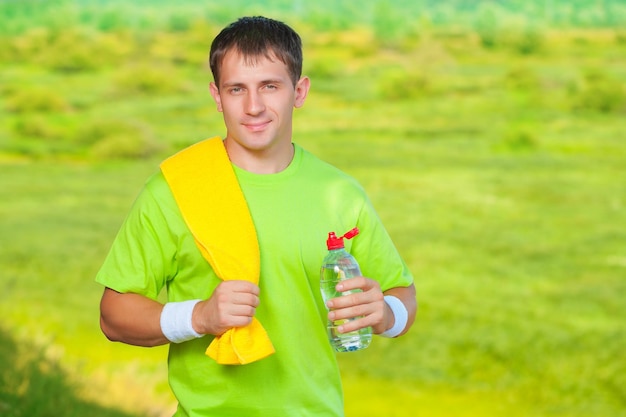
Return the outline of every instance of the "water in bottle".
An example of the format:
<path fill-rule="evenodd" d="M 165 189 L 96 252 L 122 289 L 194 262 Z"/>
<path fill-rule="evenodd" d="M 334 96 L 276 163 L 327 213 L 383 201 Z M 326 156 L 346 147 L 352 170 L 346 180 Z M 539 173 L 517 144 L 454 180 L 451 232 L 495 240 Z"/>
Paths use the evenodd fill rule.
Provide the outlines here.
<path fill-rule="evenodd" d="M 355 258 L 345 250 L 343 239 L 351 239 L 360 232 L 355 228 L 338 238 L 334 232 L 329 232 L 327 243 L 328 253 L 323 262 L 321 270 L 320 283 L 321 292 L 325 303 L 331 299 L 355 292 L 359 292 L 362 290 L 355 290 L 340 292 L 336 291 L 336 286 L 340 281 L 361 275 L 360 268 Z M 346 352 L 359 350 L 368 347 L 372 338 L 372 329 L 369 327 L 346 333 L 341 333 L 337 330 L 340 325 L 357 318 L 331 321 L 329 319 L 327 325 L 328 336 L 331 343 L 337 352 Z"/>

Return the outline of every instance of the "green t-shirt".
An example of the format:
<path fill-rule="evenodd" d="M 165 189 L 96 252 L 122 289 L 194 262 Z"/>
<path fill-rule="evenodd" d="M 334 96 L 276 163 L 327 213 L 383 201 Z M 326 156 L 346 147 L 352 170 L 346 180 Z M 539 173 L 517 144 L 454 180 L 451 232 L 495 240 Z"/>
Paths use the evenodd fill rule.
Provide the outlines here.
<path fill-rule="evenodd" d="M 343 415 L 343 394 L 335 354 L 326 336 L 326 310 L 319 289 L 320 266 L 327 252 L 325 243 L 329 232 L 333 231 L 340 235 L 358 225 L 361 234 L 346 243 L 346 248 L 359 261 L 363 275 L 378 280 L 383 291 L 393 287 L 410 285 L 414 280 L 386 232 L 361 186 L 353 179 L 294 144 L 295 156 L 288 168 L 278 174 L 258 175 L 234 167 L 252 216 L 258 236 L 261 257 L 260 304 L 255 313 L 274 344 L 276 354 L 247 365 L 220 365 L 204 354 L 213 337 L 208 335 L 188 342 L 169 345 L 169 382 L 179 404 L 176 416 L 271 416 L 297 416 L 334 417 Z M 155 300 L 162 289 L 166 286 L 169 301 L 208 298 L 220 281 L 200 253 L 183 220 L 163 175 L 159 172 L 148 180 L 123 225 L 96 279 L 100 283 L 117 291 L 139 293 Z"/>

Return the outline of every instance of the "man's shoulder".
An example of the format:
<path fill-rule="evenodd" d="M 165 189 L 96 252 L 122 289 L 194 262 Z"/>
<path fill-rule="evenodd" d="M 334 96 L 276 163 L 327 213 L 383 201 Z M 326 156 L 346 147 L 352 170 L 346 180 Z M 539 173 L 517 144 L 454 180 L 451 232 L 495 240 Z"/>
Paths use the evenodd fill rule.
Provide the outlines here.
<path fill-rule="evenodd" d="M 302 153 L 303 154 L 302 159 L 307 169 L 311 169 L 318 173 L 347 179 L 354 180 L 354 178 L 350 175 L 332 163 L 325 160 L 312 153 L 301 147 Z"/>
<path fill-rule="evenodd" d="M 156 170 L 153 174 L 149 176 L 145 182 L 145 188 L 151 193 L 155 195 L 162 195 L 163 193 L 170 194 L 171 192 L 163 174 L 161 170 Z"/>
<path fill-rule="evenodd" d="M 346 188 L 350 188 L 360 193 L 364 192 L 363 186 L 360 183 L 356 178 L 329 162 L 324 160 L 317 156 L 303 149 L 303 162 L 304 172 L 309 181 L 316 182 L 331 183 L 335 186 L 342 186 Z"/>
<path fill-rule="evenodd" d="M 142 189 L 137 198 L 135 204 L 140 206 L 145 210 L 169 211 L 176 205 L 174 197 L 170 188 L 163 174 L 159 169 L 147 178 Z"/>

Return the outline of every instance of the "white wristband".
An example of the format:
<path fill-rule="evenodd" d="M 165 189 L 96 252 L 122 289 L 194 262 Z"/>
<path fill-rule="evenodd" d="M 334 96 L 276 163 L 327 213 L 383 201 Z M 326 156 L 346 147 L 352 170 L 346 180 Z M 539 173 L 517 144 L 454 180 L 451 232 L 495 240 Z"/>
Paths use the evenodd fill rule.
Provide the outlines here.
<path fill-rule="evenodd" d="M 404 329 L 408 321 L 408 312 L 405 306 L 401 300 L 394 296 L 387 295 L 389 296 L 384 296 L 385 301 L 392 311 L 394 315 L 395 320 L 394 324 L 391 328 L 380 334 L 382 336 L 392 338 L 398 336 Z"/>
<path fill-rule="evenodd" d="M 194 331 L 192 324 L 192 317 L 194 306 L 202 300 L 189 300 L 181 302 L 170 302 L 165 304 L 161 313 L 160 320 L 161 329 L 164 335 L 170 342 L 179 343 L 204 336 Z"/>

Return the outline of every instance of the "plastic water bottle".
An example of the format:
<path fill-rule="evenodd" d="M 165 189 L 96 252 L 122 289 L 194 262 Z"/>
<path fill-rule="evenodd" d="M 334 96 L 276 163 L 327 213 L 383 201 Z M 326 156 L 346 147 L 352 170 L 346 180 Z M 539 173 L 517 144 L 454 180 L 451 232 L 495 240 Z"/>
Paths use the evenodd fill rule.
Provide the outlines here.
<path fill-rule="evenodd" d="M 340 292 L 336 291 L 336 286 L 340 281 L 362 275 L 359 266 L 355 258 L 345 250 L 343 239 L 351 239 L 359 233 L 358 227 L 346 232 L 342 237 L 337 237 L 333 231 L 329 233 L 327 242 L 328 254 L 324 259 L 321 269 L 320 286 L 322 295 L 325 303 L 330 299 L 356 292 L 360 292 L 361 290 L 355 290 Z M 346 352 L 359 350 L 368 347 L 372 339 L 372 329 L 369 327 L 346 333 L 340 333 L 336 330 L 340 325 L 357 318 L 331 321 L 329 319 L 327 325 L 328 336 L 331 344 L 337 352 Z"/>

